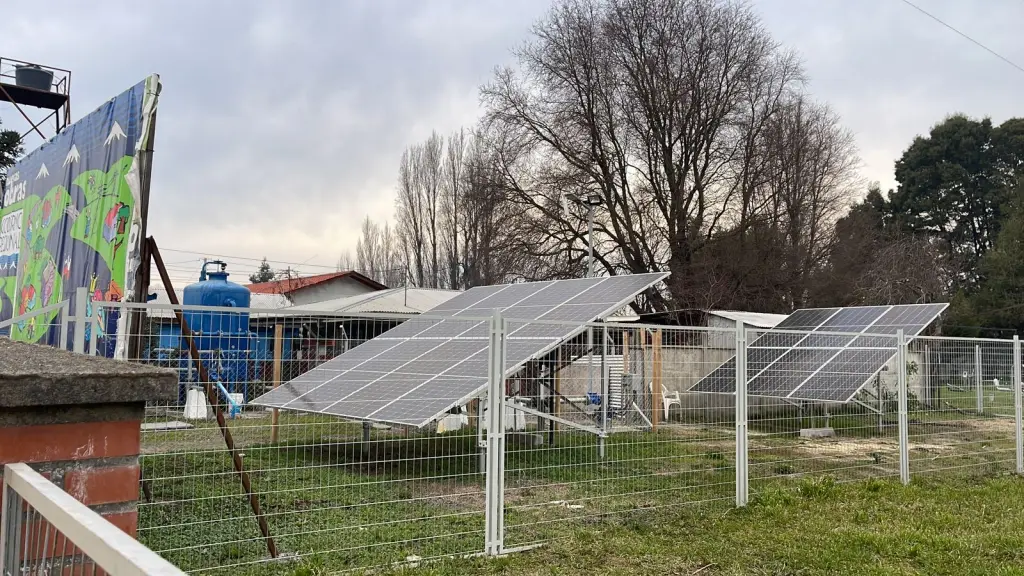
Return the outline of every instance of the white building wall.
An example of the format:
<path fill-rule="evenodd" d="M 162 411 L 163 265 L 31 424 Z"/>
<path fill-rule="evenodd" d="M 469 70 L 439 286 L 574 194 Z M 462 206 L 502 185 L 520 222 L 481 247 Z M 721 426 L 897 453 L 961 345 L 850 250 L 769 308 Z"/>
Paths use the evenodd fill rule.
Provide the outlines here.
<path fill-rule="evenodd" d="M 375 291 L 374 289 L 352 278 L 344 277 L 298 289 L 287 294 L 295 305 L 309 304 L 339 298 L 353 296 Z"/>
<path fill-rule="evenodd" d="M 734 412 L 735 400 L 732 394 L 715 394 L 688 392 L 697 382 L 734 356 L 734 341 L 728 346 L 664 346 L 662 350 L 662 388 L 669 395 L 679 392 L 682 409 L 693 416 L 699 413 L 707 421 L 727 421 Z M 579 398 L 584 396 L 588 389 L 588 370 L 585 358 L 561 370 L 560 381 L 561 394 L 571 398 Z M 908 351 L 908 361 L 918 363 L 918 373 L 908 377 L 908 390 L 920 400 L 927 401 L 923 373 L 923 354 Z M 748 400 L 749 415 L 754 416 L 775 411 L 785 404 L 779 399 L 750 396 Z M 895 358 L 889 362 L 887 369 L 881 372 L 881 381 L 885 394 L 896 395 Z M 600 391 L 602 375 L 599 356 L 595 361 L 593 390 Z M 652 355 L 648 347 L 644 372 L 649 384 L 652 374 Z M 612 377 L 621 377 L 622 356 L 611 356 L 608 360 L 619 364 Z M 873 380 L 866 387 L 874 395 L 875 385 Z M 629 372 L 637 373 L 635 364 Z"/>

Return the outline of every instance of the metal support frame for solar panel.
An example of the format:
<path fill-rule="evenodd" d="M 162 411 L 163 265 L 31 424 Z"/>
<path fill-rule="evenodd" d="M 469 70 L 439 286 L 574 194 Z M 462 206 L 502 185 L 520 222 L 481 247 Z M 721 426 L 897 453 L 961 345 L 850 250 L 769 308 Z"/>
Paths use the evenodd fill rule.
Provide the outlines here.
<path fill-rule="evenodd" d="M 908 339 L 917 336 L 945 310 L 948 304 L 917 304 L 913 305 L 873 306 L 797 310 L 773 329 L 766 332 L 747 346 L 748 395 L 804 401 L 847 403 L 886 366 L 896 354 L 895 340 L 892 346 L 878 344 L 895 336 L 896 330 L 903 329 Z M 735 356 L 696 383 L 690 390 L 703 393 L 735 393 Z M 849 365 L 864 367 L 862 371 L 854 372 L 844 381 L 834 378 L 833 385 L 823 386 L 820 375 L 833 373 L 827 368 L 834 364 L 837 368 Z M 815 367 L 806 371 L 788 370 L 778 376 L 771 369 L 775 366 L 790 366 L 801 362 Z M 808 360 L 800 360 L 803 354 Z M 801 374 L 797 380 L 793 374 Z"/>
<path fill-rule="evenodd" d="M 505 377 L 511 377 L 530 361 L 543 356 L 584 331 L 587 325 L 620 309 L 640 294 L 667 277 L 667 273 L 646 274 L 475 287 L 440 305 L 413 320 L 400 325 L 255 399 L 253 405 L 332 415 L 355 420 L 421 428 L 453 409 L 481 396 L 487 388 L 487 333 L 489 317 L 496 308 L 514 324 L 525 323 L 507 335 Z M 450 395 L 437 398 L 420 398 L 423 392 L 450 390 Z M 438 381 L 446 385 L 423 388 L 428 383 Z M 389 360 L 388 353 L 400 354 L 402 358 Z M 370 374 L 362 380 L 355 379 L 361 374 Z M 474 358 L 480 364 L 466 363 Z"/>

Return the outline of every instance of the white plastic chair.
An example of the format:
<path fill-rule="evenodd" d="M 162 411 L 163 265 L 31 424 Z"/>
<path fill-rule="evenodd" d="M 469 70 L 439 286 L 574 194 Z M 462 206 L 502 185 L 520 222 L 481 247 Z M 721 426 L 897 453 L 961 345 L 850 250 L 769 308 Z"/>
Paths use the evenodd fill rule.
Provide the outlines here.
<path fill-rule="evenodd" d="M 664 412 L 665 422 L 669 421 L 670 413 L 670 408 L 672 405 L 681 407 L 681 400 L 680 393 L 676 391 L 670 394 L 663 389 L 662 392 L 663 399 L 662 400 L 662 404 Z"/>

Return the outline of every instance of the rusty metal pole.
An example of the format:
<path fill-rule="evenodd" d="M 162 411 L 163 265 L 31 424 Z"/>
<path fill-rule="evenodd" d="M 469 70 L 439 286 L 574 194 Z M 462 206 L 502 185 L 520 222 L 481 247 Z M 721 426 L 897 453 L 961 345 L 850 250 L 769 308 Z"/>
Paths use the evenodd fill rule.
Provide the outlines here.
<path fill-rule="evenodd" d="M 256 517 L 262 535 L 265 540 L 268 552 L 272 558 L 277 558 L 278 552 L 265 517 L 261 510 L 258 497 L 252 489 L 249 476 L 244 469 L 242 459 L 235 447 L 233 437 L 229 429 L 214 386 L 203 363 L 189 327 L 180 309 L 175 309 L 174 313 L 179 323 L 182 337 L 188 345 L 190 355 L 197 366 L 200 378 L 203 382 L 208 403 L 214 408 L 218 426 L 253 512 Z M 146 241 L 151 256 L 157 268 L 171 304 L 177 307 L 179 303 L 163 261 L 153 237 L 149 237 Z"/>

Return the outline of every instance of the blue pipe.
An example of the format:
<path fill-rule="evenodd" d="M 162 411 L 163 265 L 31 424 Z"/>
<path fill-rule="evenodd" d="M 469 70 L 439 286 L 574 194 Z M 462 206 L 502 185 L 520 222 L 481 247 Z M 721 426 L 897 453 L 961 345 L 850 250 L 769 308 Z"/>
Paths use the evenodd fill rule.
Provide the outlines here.
<path fill-rule="evenodd" d="M 231 418 L 237 417 L 241 410 L 241 406 L 233 401 L 225 387 L 220 381 L 216 381 L 216 384 L 219 390 L 230 407 L 229 414 Z"/>

